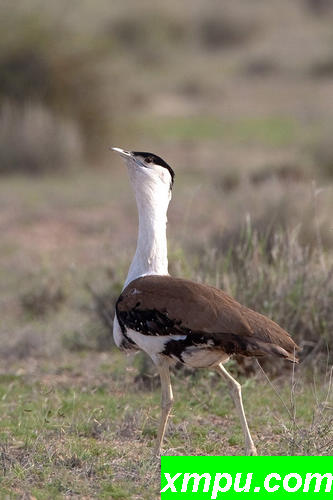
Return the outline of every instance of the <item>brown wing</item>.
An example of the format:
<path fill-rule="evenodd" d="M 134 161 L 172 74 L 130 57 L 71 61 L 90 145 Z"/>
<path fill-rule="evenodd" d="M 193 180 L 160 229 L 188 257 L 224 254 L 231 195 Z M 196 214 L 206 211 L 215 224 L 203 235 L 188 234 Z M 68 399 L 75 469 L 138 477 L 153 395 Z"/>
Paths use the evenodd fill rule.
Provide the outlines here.
<path fill-rule="evenodd" d="M 274 354 L 296 362 L 295 352 L 299 349 L 287 332 L 280 327 L 270 319 L 243 306 L 219 289 L 187 280 L 174 278 L 167 276 L 146 276 L 132 281 L 124 290 L 118 300 L 116 307 L 118 319 L 121 326 L 131 328 L 147 335 L 166 335 L 185 334 L 195 342 L 200 343 L 209 340 L 228 354 L 242 354 L 248 356 L 259 356 L 266 353 Z"/>

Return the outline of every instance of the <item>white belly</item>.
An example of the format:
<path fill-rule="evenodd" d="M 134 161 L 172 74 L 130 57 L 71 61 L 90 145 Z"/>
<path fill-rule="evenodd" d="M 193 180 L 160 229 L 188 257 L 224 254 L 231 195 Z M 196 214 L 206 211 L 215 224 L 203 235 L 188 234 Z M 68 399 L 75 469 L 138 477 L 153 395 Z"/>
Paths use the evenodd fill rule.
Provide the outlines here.
<path fill-rule="evenodd" d="M 150 357 L 154 359 L 156 355 L 157 355 L 163 352 L 166 344 L 171 340 L 184 340 L 186 337 L 186 335 L 167 335 L 163 336 L 159 335 L 155 336 L 151 335 L 145 335 L 141 333 L 131 329 L 127 329 L 126 334 L 139 348 L 147 353 Z"/>
<path fill-rule="evenodd" d="M 230 357 L 222 351 L 217 349 L 213 349 L 209 346 L 190 346 L 185 348 L 181 356 L 183 363 L 194 368 L 212 367 L 217 365 L 222 362 L 226 362 Z M 130 338 L 136 345 L 140 349 L 146 352 L 153 360 L 164 351 L 166 345 L 169 341 L 185 340 L 187 336 L 185 335 L 155 335 L 146 335 L 131 329 L 126 329 L 126 336 Z M 181 360 L 177 357 L 173 356 L 172 352 L 168 355 L 176 360 Z"/>
<path fill-rule="evenodd" d="M 227 354 L 220 350 L 196 346 L 186 347 L 182 354 L 183 363 L 194 368 L 200 368 L 216 366 L 222 362 L 226 362 L 229 358 Z"/>
<path fill-rule="evenodd" d="M 113 335 L 114 341 L 117 347 L 119 348 L 121 345 L 124 339 L 123 333 L 122 332 L 116 315 L 115 315 L 113 323 Z"/>

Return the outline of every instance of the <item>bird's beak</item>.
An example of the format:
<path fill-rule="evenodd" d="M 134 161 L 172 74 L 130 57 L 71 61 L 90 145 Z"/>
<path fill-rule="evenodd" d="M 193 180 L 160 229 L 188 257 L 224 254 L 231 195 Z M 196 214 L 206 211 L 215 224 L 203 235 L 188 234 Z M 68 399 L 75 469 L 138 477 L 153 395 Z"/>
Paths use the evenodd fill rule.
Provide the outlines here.
<path fill-rule="evenodd" d="M 129 158 L 132 157 L 132 153 L 130 151 L 126 151 L 120 148 L 115 147 L 111 147 L 110 149 L 117 152 L 118 153 L 123 157 L 125 158 Z"/>

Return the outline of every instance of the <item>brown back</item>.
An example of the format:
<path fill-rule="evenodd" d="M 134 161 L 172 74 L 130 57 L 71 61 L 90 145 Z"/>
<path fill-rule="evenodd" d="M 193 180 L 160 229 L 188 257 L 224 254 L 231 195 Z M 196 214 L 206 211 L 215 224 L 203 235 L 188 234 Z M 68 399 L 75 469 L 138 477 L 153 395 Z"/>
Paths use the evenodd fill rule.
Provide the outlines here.
<path fill-rule="evenodd" d="M 296 361 L 295 352 L 299 349 L 288 333 L 270 319 L 240 304 L 222 290 L 188 280 L 175 278 L 167 276 L 157 276 L 153 275 L 139 278 L 131 282 L 122 293 L 118 300 L 116 308 L 120 324 L 131 327 L 138 324 L 136 328 L 146 334 L 161 335 L 185 332 L 189 335 L 200 334 L 213 339 L 215 344 L 229 354 L 237 353 L 249 356 L 267 354 L 273 354 L 284 357 L 291 361 Z"/>

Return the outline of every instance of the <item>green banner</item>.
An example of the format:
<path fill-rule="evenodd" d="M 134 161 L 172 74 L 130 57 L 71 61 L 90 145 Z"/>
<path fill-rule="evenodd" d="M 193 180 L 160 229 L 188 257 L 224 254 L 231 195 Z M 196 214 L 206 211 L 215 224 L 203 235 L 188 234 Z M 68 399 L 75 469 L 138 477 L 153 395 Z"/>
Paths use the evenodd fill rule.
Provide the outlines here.
<path fill-rule="evenodd" d="M 333 498 L 333 457 L 300 456 L 294 457 L 271 456 L 259 457 L 235 457 L 171 456 L 161 456 L 161 499 L 178 498 L 212 499 L 233 498 L 238 498 L 240 494 L 249 493 L 261 498 L 281 498 L 289 495 L 293 498 Z"/>

